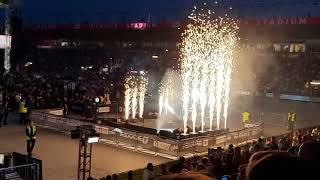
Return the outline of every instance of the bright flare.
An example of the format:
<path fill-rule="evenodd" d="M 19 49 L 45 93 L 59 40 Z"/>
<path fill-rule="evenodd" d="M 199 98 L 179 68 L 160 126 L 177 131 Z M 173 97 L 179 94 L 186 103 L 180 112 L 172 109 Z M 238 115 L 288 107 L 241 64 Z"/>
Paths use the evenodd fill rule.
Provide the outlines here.
<path fill-rule="evenodd" d="M 124 106 L 125 108 L 124 113 L 125 113 L 124 117 L 127 121 L 128 120 L 130 115 L 130 110 L 131 112 L 131 117 L 132 119 L 136 119 L 137 113 L 137 109 L 139 118 L 143 118 L 145 100 L 145 96 L 147 89 L 148 81 L 144 73 L 139 73 L 141 74 L 134 74 L 127 77 L 125 81 L 125 97 Z"/>
<path fill-rule="evenodd" d="M 233 19 L 220 17 L 213 17 L 214 12 L 201 9 L 199 13 L 194 12 L 198 9 L 195 7 L 193 12 L 189 17 L 191 22 L 183 34 L 183 38 L 182 45 L 180 50 L 181 54 L 182 90 L 182 101 L 184 128 L 185 135 L 187 131 L 187 122 L 191 117 L 193 134 L 195 132 L 195 128 L 198 117 L 200 117 L 201 127 L 201 131 L 205 131 L 205 120 L 209 121 L 209 130 L 213 130 L 213 121 L 216 120 L 216 128 L 221 129 L 220 121 L 224 119 L 223 128 L 227 128 L 227 123 L 229 100 L 230 84 L 232 72 L 233 58 L 234 52 L 237 46 L 238 36 L 238 25 Z M 200 116 L 198 116 L 198 109 L 200 109 Z M 206 114 L 210 117 L 206 119 Z"/>

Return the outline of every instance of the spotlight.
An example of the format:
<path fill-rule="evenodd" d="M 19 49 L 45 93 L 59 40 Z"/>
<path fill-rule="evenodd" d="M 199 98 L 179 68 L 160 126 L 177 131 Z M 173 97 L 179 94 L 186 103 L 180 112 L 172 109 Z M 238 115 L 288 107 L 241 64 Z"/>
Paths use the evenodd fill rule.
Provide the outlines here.
<path fill-rule="evenodd" d="M 90 143 L 88 144 L 93 143 L 98 143 L 100 138 L 98 137 L 100 136 L 97 136 L 93 137 L 88 137 L 87 143 Z"/>
<path fill-rule="evenodd" d="M 33 64 L 32 62 L 27 62 L 26 64 L 25 62 L 25 67 L 27 67 Z"/>
<path fill-rule="evenodd" d="M 154 59 L 158 59 L 160 57 L 157 55 L 153 55 L 152 58 Z"/>
<path fill-rule="evenodd" d="M 98 98 L 95 98 L 95 102 L 98 103 L 100 102 L 100 98 L 96 97 Z"/>

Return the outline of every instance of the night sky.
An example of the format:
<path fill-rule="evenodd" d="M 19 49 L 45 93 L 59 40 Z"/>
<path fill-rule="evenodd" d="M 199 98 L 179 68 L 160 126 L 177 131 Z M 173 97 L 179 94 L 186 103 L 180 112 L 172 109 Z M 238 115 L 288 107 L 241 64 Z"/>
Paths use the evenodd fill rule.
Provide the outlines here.
<path fill-rule="evenodd" d="M 150 15 L 152 22 L 167 21 L 180 21 L 186 18 L 194 5 L 206 1 L 198 0 L 26 0 L 21 3 L 21 7 L 24 20 L 24 23 L 28 24 L 39 23 L 74 23 L 87 22 L 92 23 L 97 22 L 106 23 L 129 22 L 146 21 Z M 233 15 L 244 17 L 270 17 L 274 15 L 277 16 L 307 16 L 308 13 L 313 16 L 320 16 L 320 0 L 218 0 L 223 7 L 233 6 Z"/>

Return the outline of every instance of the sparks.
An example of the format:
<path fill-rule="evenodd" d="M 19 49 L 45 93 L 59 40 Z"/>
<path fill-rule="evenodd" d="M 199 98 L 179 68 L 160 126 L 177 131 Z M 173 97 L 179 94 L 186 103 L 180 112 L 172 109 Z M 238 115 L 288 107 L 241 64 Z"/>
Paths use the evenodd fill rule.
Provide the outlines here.
<path fill-rule="evenodd" d="M 128 120 L 130 115 L 130 110 L 131 112 L 131 117 L 132 119 L 136 119 L 137 113 L 137 109 L 139 118 L 143 118 L 144 106 L 145 96 L 147 89 L 148 79 L 143 75 L 145 74 L 141 74 L 139 75 L 131 75 L 126 78 L 124 86 L 125 86 L 125 97 L 124 106 L 125 108 L 124 113 L 124 117 L 127 121 Z"/>
<path fill-rule="evenodd" d="M 199 13 L 193 12 L 189 17 L 191 22 L 181 37 L 183 37 L 182 45 L 180 49 L 181 61 L 182 91 L 182 103 L 184 127 L 184 132 L 186 135 L 187 129 L 187 122 L 191 117 L 193 134 L 195 132 L 195 128 L 198 118 L 200 118 L 201 127 L 201 131 L 205 130 L 206 121 L 209 121 L 209 130 L 213 130 L 213 121 L 216 120 L 216 128 L 221 129 L 220 121 L 224 119 L 223 128 L 227 128 L 227 123 L 229 100 L 230 83 L 232 74 L 233 56 L 235 50 L 237 46 L 238 38 L 238 27 L 237 23 L 229 18 L 218 17 L 218 18 L 213 17 L 214 14 L 212 10 L 205 11 L 201 9 Z M 200 109 L 200 116 L 198 116 L 198 109 Z M 206 113 L 209 118 L 206 120 Z"/>

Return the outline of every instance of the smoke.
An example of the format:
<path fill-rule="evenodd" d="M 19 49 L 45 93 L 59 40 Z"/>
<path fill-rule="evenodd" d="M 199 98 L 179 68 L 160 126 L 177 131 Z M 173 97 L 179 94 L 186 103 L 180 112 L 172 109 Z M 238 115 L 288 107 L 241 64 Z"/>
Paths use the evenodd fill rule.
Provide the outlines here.
<path fill-rule="evenodd" d="M 160 84 L 159 85 L 159 104 L 157 124 L 157 128 L 158 132 L 163 128 L 174 128 L 170 126 L 170 122 L 173 121 L 181 121 L 181 114 L 180 110 L 181 104 L 181 78 L 178 72 L 175 71 L 171 69 L 168 69 L 162 79 Z"/>

